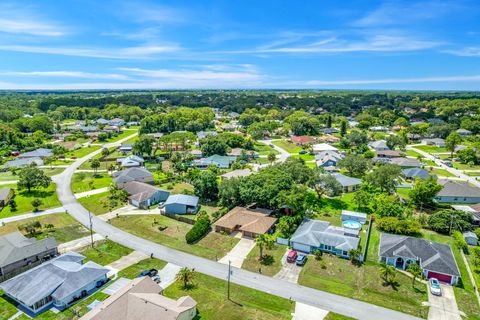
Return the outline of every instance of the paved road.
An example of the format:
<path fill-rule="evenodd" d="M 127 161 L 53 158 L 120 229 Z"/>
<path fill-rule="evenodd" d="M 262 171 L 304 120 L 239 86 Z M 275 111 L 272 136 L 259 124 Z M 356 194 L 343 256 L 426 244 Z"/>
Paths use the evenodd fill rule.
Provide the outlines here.
<path fill-rule="evenodd" d="M 53 208 L 40 211 L 36 212 L 27 213 L 15 216 L 0 219 L 0 226 L 5 223 L 8 223 L 36 217 L 52 214 L 65 212 L 65 209 L 62 207 L 56 207 L 58 208 Z"/>
<path fill-rule="evenodd" d="M 280 153 L 280 155 L 277 155 L 277 158 L 274 163 L 279 163 L 284 162 L 292 155 L 285 150 L 275 145 L 273 145 L 271 140 L 259 140 L 258 142 L 268 145 L 272 144 L 273 147 L 273 149 L 274 149 Z M 255 172 L 262 168 L 269 166 L 269 164 L 264 164 L 258 165 L 260 164 L 255 164 L 252 166 Z"/>
<path fill-rule="evenodd" d="M 352 299 L 336 295 L 265 276 L 241 269 L 233 267 L 232 282 L 299 302 L 314 306 L 358 319 L 370 320 L 374 314 L 375 319 L 402 320 L 420 319 L 409 315 Z M 217 262 L 179 251 L 171 249 L 125 232 L 92 215 L 91 217 L 94 231 L 134 250 L 141 251 L 148 254 L 152 253 L 155 257 L 179 266 L 193 268 L 197 271 L 221 279 L 227 279 L 228 266 Z M 70 180 L 77 167 L 100 152 L 101 149 L 75 162 L 61 174 L 54 177 L 57 187 L 57 193 L 59 199 L 70 215 L 86 226 L 89 226 L 89 213 L 75 198 L 70 188 Z M 120 144 L 123 139 L 109 147 Z M 132 138 L 128 136 L 125 140 Z"/>

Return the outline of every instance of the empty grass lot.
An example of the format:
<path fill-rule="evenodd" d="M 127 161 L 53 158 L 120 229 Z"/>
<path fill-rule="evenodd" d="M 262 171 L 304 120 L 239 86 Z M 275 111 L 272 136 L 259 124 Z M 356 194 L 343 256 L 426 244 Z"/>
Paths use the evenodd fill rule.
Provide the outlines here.
<path fill-rule="evenodd" d="M 260 154 L 258 155 L 267 155 L 273 152 L 274 154 L 278 154 L 281 152 L 279 152 L 268 145 L 267 145 L 263 143 L 256 142 L 254 145 L 254 149 Z"/>
<path fill-rule="evenodd" d="M 101 143 L 111 143 L 116 142 L 129 136 L 137 132 L 139 130 L 137 129 L 133 129 L 129 130 L 125 130 L 123 131 L 117 135 Z"/>
<path fill-rule="evenodd" d="M 90 172 L 78 172 L 73 175 L 71 186 L 73 193 L 79 193 L 96 189 L 107 187 L 112 183 L 112 177 L 106 172 L 100 172 L 96 173 Z"/>
<path fill-rule="evenodd" d="M 81 158 L 101 148 L 98 146 L 90 146 L 88 147 L 83 147 L 79 149 L 71 151 L 68 152 L 64 154 L 65 158 L 70 158 L 74 157 Z"/>
<path fill-rule="evenodd" d="M 22 231 L 20 229 L 22 225 L 37 221 L 41 223 L 43 227 L 35 236 L 38 239 L 42 239 L 48 237 L 54 237 L 58 243 L 62 243 L 81 238 L 89 234 L 88 230 L 82 225 L 69 215 L 64 213 L 47 215 L 8 223 L 1 227 L 0 228 L 0 235 L 7 234 L 18 230 Z M 51 229 L 44 227 L 51 224 L 55 227 Z"/>
<path fill-rule="evenodd" d="M 414 157 L 416 158 L 420 156 L 423 157 L 421 154 L 413 150 L 407 150 L 405 151 L 406 155 L 407 156 Z"/>
<path fill-rule="evenodd" d="M 432 174 L 436 175 L 440 177 L 455 177 L 455 175 L 444 169 L 433 168 L 429 168 L 427 169 L 430 174 Z"/>
<path fill-rule="evenodd" d="M 425 152 L 432 153 L 432 154 L 435 153 L 448 152 L 448 150 L 444 147 L 439 147 L 428 145 L 422 145 L 418 146 L 415 146 L 414 148 Z"/>
<path fill-rule="evenodd" d="M 78 200 L 85 208 L 95 215 L 99 215 L 104 214 L 112 210 L 112 211 L 119 208 L 124 206 L 124 203 L 116 202 L 116 206 L 109 208 L 110 201 L 109 200 L 109 192 L 101 193 L 80 198 Z"/>
<path fill-rule="evenodd" d="M 309 260 L 300 273 L 299 284 L 360 300 L 420 317 L 426 318 L 428 312 L 428 308 L 422 306 L 422 302 L 428 300 L 427 291 L 426 286 L 417 282 L 416 289 L 412 288 L 412 283 L 411 278 L 400 273 L 396 274 L 397 285 L 394 287 L 385 284 L 379 273 L 378 255 L 378 239 L 375 243 L 369 247 L 369 260 L 363 265 L 359 267 L 354 265 L 350 261 L 327 254 L 323 254 L 322 260 L 318 261 L 313 258 Z"/>
<path fill-rule="evenodd" d="M 282 269 L 282 265 L 281 260 L 287 249 L 285 245 L 276 245 L 270 250 L 264 248 L 263 252 L 264 256 L 269 256 L 272 258 L 265 259 L 269 262 L 266 264 L 262 263 L 258 260 L 259 256 L 259 247 L 255 246 L 250 252 L 247 257 L 242 264 L 242 268 L 250 271 L 259 273 L 261 271 L 262 275 L 273 276 L 276 274 Z"/>
<path fill-rule="evenodd" d="M 176 299 L 182 296 L 189 295 L 198 302 L 197 308 L 198 314 L 196 319 L 209 320 L 225 319 L 232 320 L 289 320 L 294 309 L 294 303 L 286 299 L 235 284 L 231 284 L 231 301 L 228 300 L 226 295 L 227 285 L 226 281 L 217 279 L 203 274 L 197 273 L 195 276 L 193 288 L 184 289 L 180 283 L 175 282 L 164 291 L 165 296 Z"/>
<path fill-rule="evenodd" d="M 292 154 L 298 154 L 298 152 L 302 151 L 302 148 L 286 140 L 272 140 L 272 144 L 273 144 L 283 149 Z"/>
<path fill-rule="evenodd" d="M 472 166 L 468 164 L 464 164 L 459 162 L 453 162 L 453 166 L 457 169 L 462 170 L 480 170 L 480 165 L 474 165 Z"/>
<path fill-rule="evenodd" d="M 58 199 L 55 191 L 56 187 L 54 183 L 51 183 L 48 188 L 42 189 L 44 188 L 32 189 L 29 193 L 26 189 L 24 190 L 17 190 L 17 185 L 4 185 L 0 187 L 10 187 L 15 189 L 15 196 L 14 198 L 17 205 L 17 210 L 12 212 L 10 208 L 11 207 L 7 206 L 0 211 L 0 218 L 4 218 L 7 217 L 31 212 L 33 211 L 33 207 L 31 203 L 33 199 L 37 198 L 41 200 L 42 204 L 39 208 L 39 210 L 44 210 L 50 208 L 60 207 L 61 205 Z"/>
<path fill-rule="evenodd" d="M 85 250 L 80 253 L 87 258 L 83 262 L 92 261 L 104 266 L 109 264 L 131 253 L 133 250 L 130 249 L 112 241 L 108 240 L 104 240 L 96 243 L 93 248 L 89 247 Z"/>
<path fill-rule="evenodd" d="M 179 182 L 177 183 L 169 183 L 159 184 L 158 187 L 165 190 L 169 191 L 172 194 L 193 194 L 194 188 L 192 185 L 184 182 Z"/>
<path fill-rule="evenodd" d="M 164 261 L 154 258 L 151 259 L 149 258 L 139 261 L 139 262 L 128 267 L 124 269 L 119 272 L 118 277 L 124 277 L 129 279 L 133 279 L 139 276 L 140 273 L 145 270 L 155 269 L 160 270 L 164 268 L 167 263 Z"/>
<path fill-rule="evenodd" d="M 210 233 L 195 244 L 187 244 L 185 240 L 185 234 L 191 229 L 191 225 L 169 218 L 160 215 L 156 216 L 148 215 L 131 215 L 129 216 L 122 216 L 110 220 L 111 224 L 119 228 L 138 236 L 166 246 L 175 249 L 213 260 L 220 259 L 236 245 L 239 239 L 222 235 L 218 233 Z"/>

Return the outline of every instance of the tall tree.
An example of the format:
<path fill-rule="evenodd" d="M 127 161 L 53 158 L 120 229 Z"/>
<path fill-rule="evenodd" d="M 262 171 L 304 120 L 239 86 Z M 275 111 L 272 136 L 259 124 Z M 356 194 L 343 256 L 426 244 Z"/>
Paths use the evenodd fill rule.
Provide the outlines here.
<path fill-rule="evenodd" d="M 353 154 L 348 154 L 346 157 L 338 161 L 337 165 L 341 168 L 347 170 L 347 171 L 350 175 L 357 176 L 363 176 L 368 169 L 369 169 L 369 164 L 370 166 L 369 160 L 359 155 Z"/>
<path fill-rule="evenodd" d="M 98 169 L 99 167 L 100 169 L 101 162 L 100 164 L 100 160 L 95 158 L 94 160 L 93 158 L 90 164 L 90 165 L 94 171 L 94 173 L 97 173 Z"/>
<path fill-rule="evenodd" d="M 383 164 L 373 171 L 366 176 L 365 181 L 369 186 L 380 189 L 382 192 L 393 193 L 395 192 L 398 180 L 401 176 L 401 167 L 395 164 L 388 164 Z"/>
<path fill-rule="evenodd" d="M 438 184 L 436 178 L 431 177 L 427 179 L 416 179 L 414 186 L 409 192 L 410 199 L 417 207 L 422 208 L 426 206 L 434 206 L 435 204 L 433 200 L 438 192 L 442 189 L 442 185 Z"/>
<path fill-rule="evenodd" d="M 347 133 L 348 125 L 348 123 L 346 119 L 342 119 L 340 125 L 340 134 L 343 138 Z"/>
<path fill-rule="evenodd" d="M 388 283 L 393 280 L 396 271 L 394 267 L 390 265 L 383 263 L 380 267 L 379 272 L 382 278 L 384 279 L 385 283 Z"/>
<path fill-rule="evenodd" d="M 195 273 L 194 269 L 190 269 L 186 267 L 184 267 L 180 269 L 176 276 L 176 280 L 183 283 L 183 288 L 188 288 L 192 283 L 195 277 Z"/>
<path fill-rule="evenodd" d="M 451 152 L 451 157 L 453 157 L 453 153 L 455 152 L 455 148 L 462 142 L 462 138 L 459 133 L 455 132 L 451 132 L 446 139 L 445 142 L 447 150 Z"/>
<path fill-rule="evenodd" d="M 212 172 L 208 170 L 207 171 L 201 172 L 198 176 L 193 182 L 193 185 L 195 189 L 195 195 L 204 200 L 208 201 L 217 199 L 219 190 L 218 189 L 217 176 Z"/>
<path fill-rule="evenodd" d="M 259 246 L 259 260 L 262 260 L 263 258 L 263 249 L 265 248 L 270 249 L 273 247 L 274 243 L 274 239 L 272 235 L 266 234 L 259 234 L 255 239 L 256 244 Z"/>
<path fill-rule="evenodd" d="M 310 187 L 312 187 L 316 192 L 320 199 L 324 194 L 328 194 L 330 196 L 337 196 L 341 194 L 343 190 L 342 185 L 337 181 L 333 175 L 329 174 L 323 174 L 319 172 L 315 172 L 309 183 Z"/>
<path fill-rule="evenodd" d="M 41 169 L 34 167 L 25 167 L 18 173 L 19 180 L 17 185 L 19 189 L 27 189 L 29 193 L 32 188 L 36 188 L 40 187 L 47 188 L 50 184 L 52 180 Z"/>
<path fill-rule="evenodd" d="M 415 282 L 417 278 L 421 277 L 422 273 L 422 270 L 420 266 L 416 263 L 412 263 L 407 267 L 407 271 L 412 275 L 412 287 L 415 287 Z"/>

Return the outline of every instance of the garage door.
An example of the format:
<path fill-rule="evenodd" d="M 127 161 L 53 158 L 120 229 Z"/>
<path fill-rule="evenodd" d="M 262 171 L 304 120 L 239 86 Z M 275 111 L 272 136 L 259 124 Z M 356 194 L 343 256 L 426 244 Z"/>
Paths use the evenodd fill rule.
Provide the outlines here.
<path fill-rule="evenodd" d="M 310 253 L 311 246 L 302 244 L 298 243 L 295 243 L 295 241 L 292 245 L 293 249 L 299 251 L 303 252 Z"/>
<path fill-rule="evenodd" d="M 439 273 L 435 272 L 428 271 L 428 278 L 435 278 L 442 282 L 449 283 L 450 285 L 452 278 L 452 276 Z"/>

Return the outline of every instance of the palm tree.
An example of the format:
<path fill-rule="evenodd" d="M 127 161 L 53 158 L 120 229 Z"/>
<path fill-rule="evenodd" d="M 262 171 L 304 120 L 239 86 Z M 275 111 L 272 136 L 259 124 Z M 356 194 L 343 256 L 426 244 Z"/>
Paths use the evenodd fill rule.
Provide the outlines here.
<path fill-rule="evenodd" d="M 274 152 L 270 152 L 267 157 L 267 158 L 271 165 L 272 164 L 274 164 L 272 163 L 276 160 L 276 156 Z"/>
<path fill-rule="evenodd" d="M 183 283 L 183 288 L 187 288 L 191 283 L 193 280 L 195 276 L 195 272 L 194 269 L 190 270 L 189 268 L 185 267 L 183 267 L 178 273 L 176 276 L 176 281 L 179 281 Z"/>
<path fill-rule="evenodd" d="M 421 277 L 422 273 L 422 270 L 420 266 L 416 263 L 412 263 L 407 267 L 407 271 L 412 274 L 413 278 L 412 283 L 412 287 L 415 287 L 415 283 L 416 279 L 417 278 Z"/>
<path fill-rule="evenodd" d="M 393 280 L 388 278 L 394 278 L 395 274 L 395 268 L 392 266 L 384 263 L 382 264 L 381 264 L 379 272 L 380 272 L 380 274 L 386 283 L 391 282 L 389 281 Z"/>
<path fill-rule="evenodd" d="M 360 262 L 360 258 L 362 254 L 361 249 L 357 248 L 358 249 L 353 249 L 349 250 L 348 255 L 349 253 L 350 259 L 352 262 L 353 263 Z"/>
<path fill-rule="evenodd" d="M 91 166 L 94 171 L 94 173 L 97 173 L 97 171 L 100 166 L 100 161 L 97 159 L 93 159 L 91 162 Z"/>
<path fill-rule="evenodd" d="M 259 260 L 262 260 L 263 258 L 263 251 L 264 247 L 268 249 L 271 249 L 274 243 L 274 241 L 273 237 L 267 234 L 259 234 L 255 239 L 256 244 L 259 246 L 260 252 Z"/>

